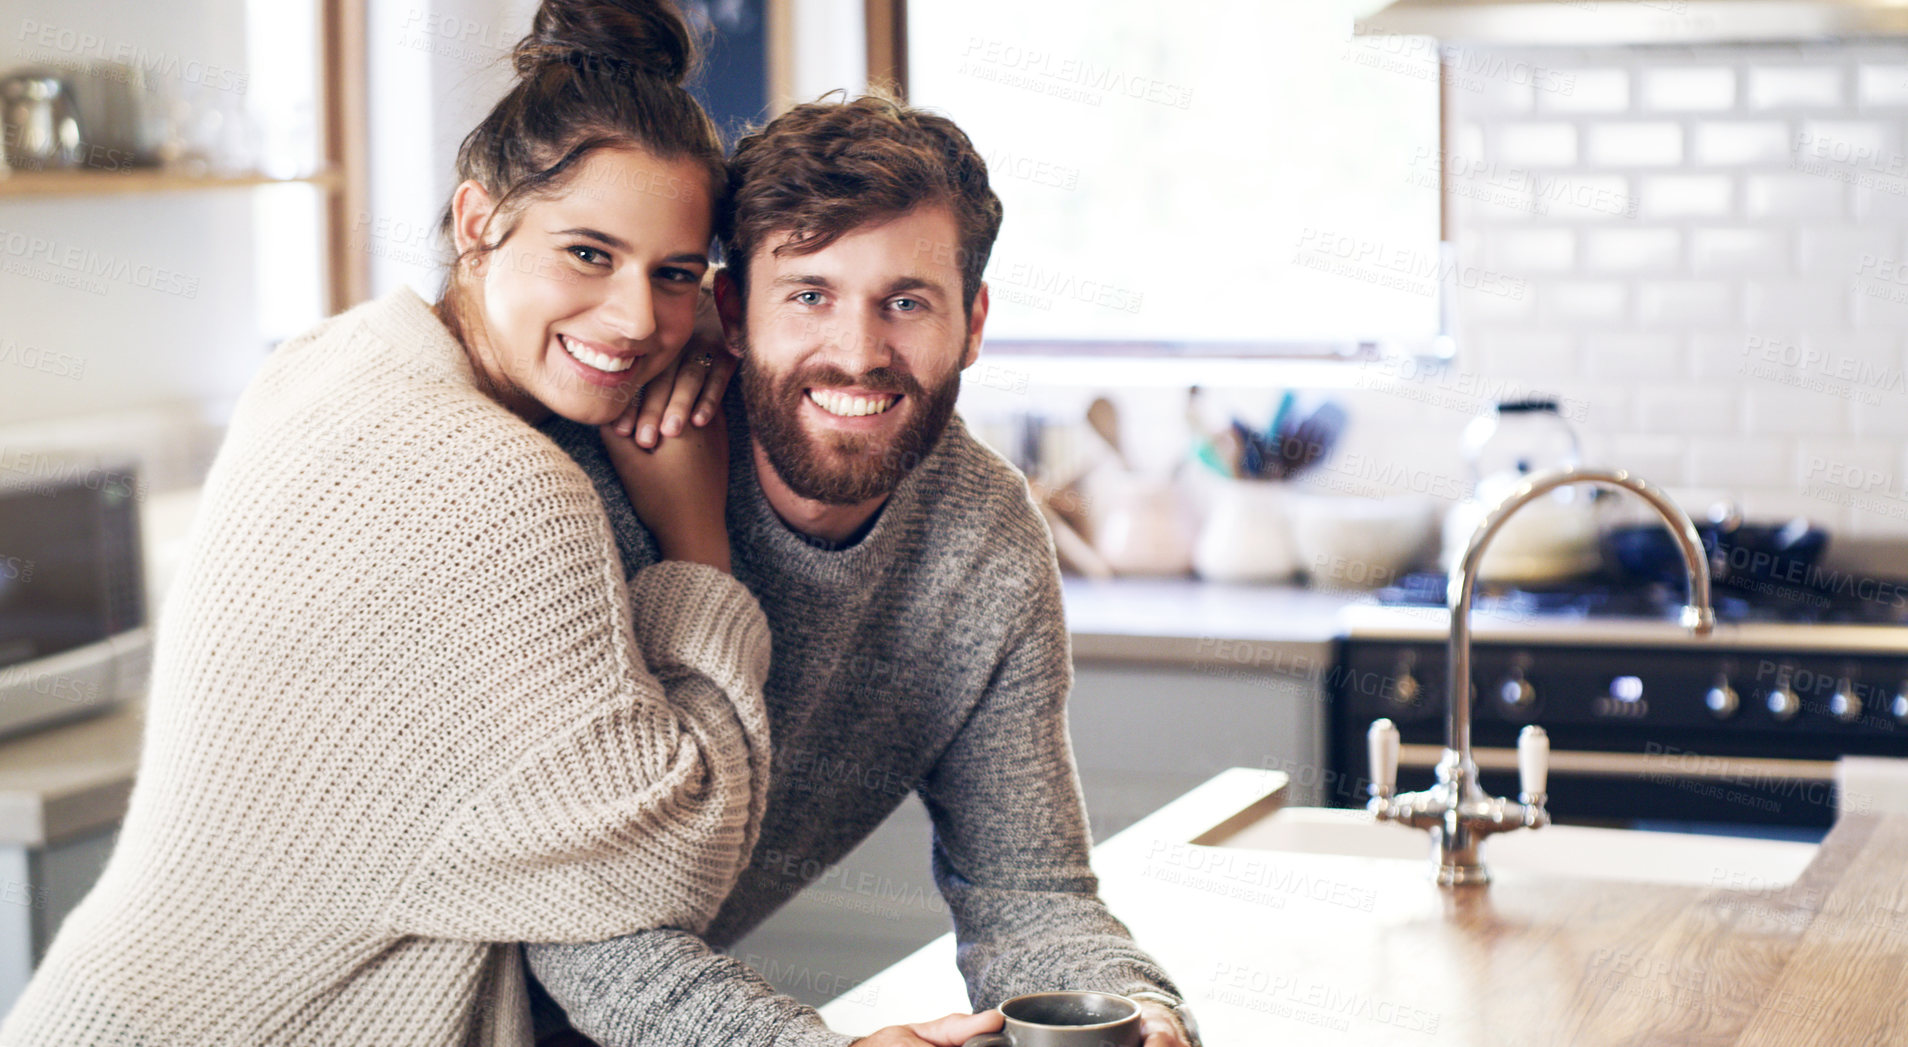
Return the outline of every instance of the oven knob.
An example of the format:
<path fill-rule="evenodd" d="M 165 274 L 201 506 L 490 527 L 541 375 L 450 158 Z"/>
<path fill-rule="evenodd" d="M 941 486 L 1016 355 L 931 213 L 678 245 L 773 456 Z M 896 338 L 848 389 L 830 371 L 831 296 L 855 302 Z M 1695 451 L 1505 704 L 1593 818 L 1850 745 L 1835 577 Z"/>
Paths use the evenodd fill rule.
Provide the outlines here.
<path fill-rule="evenodd" d="M 1739 707 L 1739 695 L 1729 684 L 1726 678 L 1720 678 L 1705 696 L 1705 703 L 1717 719 L 1728 719 L 1736 713 Z"/>
<path fill-rule="evenodd" d="M 1529 709 L 1534 703 L 1537 696 L 1535 688 L 1524 676 L 1521 670 L 1513 670 L 1499 685 L 1499 696 L 1505 704 L 1518 709 Z"/>
<path fill-rule="evenodd" d="M 1394 700 L 1399 704 L 1408 706 L 1416 704 L 1421 694 L 1422 687 L 1408 669 L 1400 669 L 1393 688 Z"/>
<path fill-rule="evenodd" d="M 1891 704 L 1891 712 L 1898 722 L 1908 725 L 1908 680 L 1904 682 Z"/>
<path fill-rule="evenodd" d="M 1800 709 L 1800 698 L 1785 681 L 1767 695 L 1767 708 L 1777 719 L 1786 721 L 1794 717 Z"/>
<path fill-rule="evenodd" d="M 1863 710 L 1863 703 L 1849 679 L 1843 678 L 1829 700 L 1829 708 L 1831 713 L 1844 723 L 1851 723 L 1861 717 Z"/>

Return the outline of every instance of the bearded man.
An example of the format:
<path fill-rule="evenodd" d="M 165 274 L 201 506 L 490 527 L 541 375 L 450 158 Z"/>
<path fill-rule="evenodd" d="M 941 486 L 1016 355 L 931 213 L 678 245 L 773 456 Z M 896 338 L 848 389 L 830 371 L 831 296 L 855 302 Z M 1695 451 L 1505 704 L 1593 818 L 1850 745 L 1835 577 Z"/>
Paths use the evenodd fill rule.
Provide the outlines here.
<path fill-rule="evenodd" d="M 594 944 L 528 944 L 524 950 L 533 978 L 579 1033 L 606 1047 L 732 1045 L 952 1047 L 1000 1023 L 992 1013 L 889 1027 L 859 1041 L 828 1029 L 815 1011 L 781 994 L 739 960 L 720 953 L 865 839 L 911 792 L 919 792 L 934 822 L 933 875 L 955 919 L 959 966 L 977 1011 L 1033 990 L 1094 989 L 1135 996 L 1146 1013 L 1146 1047 L 1189 1047 L 1194 1039 L 1172 982 L 1098 898 L 1087 825 L 1065 725 L 1071 666 L 1055 551 L 1021 475 L 970 435 L 954 411 L 962 371 L 977 359 L 990 298 L 981 278 L 1003 216 L 979 153 L 950 120 L 876 97 L 798 106 L 739 144 L 729 170 L 733 211 L 721 232 L 726 269 L 715 285 L 724 331 L 739 360 L 739 395 L 727 398 L 731 474 L 727 514 L 735 575 L 759 598 L 775 646 L 767 693 L 774 757 L 768 805 L 753 859 L 704 936 L 667 928 Z M 563 423 L 545 429 L 591 473 L 610 510 L 626 572 L 656 562 L 656 546 L 638 523 L 596 431 Z"/>

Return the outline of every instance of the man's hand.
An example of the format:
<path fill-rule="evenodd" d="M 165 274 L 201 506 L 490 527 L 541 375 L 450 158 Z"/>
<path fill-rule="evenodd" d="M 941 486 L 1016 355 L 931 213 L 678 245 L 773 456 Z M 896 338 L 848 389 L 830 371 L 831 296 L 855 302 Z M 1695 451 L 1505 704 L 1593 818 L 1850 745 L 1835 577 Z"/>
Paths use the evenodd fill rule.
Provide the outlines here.
<path fill-rule="evenodd" d="M 1143 1047 L 1191 1047 L 1190 1041 L 1176 1014 L 1164 1005 L 1150 1000 L 1143 1000 L 1139 1002 L 1142 1018 Z"/>
<path fill-rule="evenodd" d="M 999 1030 L 1004 1020 L 999 1010 L 989 1010 L 976 1014 L 954 1013 L 930 1022 L 883 1028 L 855 1042 L 851 1047 L 960 1047 L 968 1038 Z"/>

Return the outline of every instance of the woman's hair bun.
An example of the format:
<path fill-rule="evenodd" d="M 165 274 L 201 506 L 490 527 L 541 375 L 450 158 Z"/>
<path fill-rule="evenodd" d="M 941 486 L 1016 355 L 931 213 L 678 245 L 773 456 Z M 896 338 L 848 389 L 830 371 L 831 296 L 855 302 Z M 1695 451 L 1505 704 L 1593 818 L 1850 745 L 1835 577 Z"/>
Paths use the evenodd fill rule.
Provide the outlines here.
<path fill-rule="evenodd" d="M 580 65 L 599 63 L 623 65 L 679 86 L 692 71 L 697 51 L 685 19 L 669 0 L 541 0 L 530 33 L 518 43 L 513 53 L 513 64 L 519 75 L 526 78 L 557 61 Z"/>

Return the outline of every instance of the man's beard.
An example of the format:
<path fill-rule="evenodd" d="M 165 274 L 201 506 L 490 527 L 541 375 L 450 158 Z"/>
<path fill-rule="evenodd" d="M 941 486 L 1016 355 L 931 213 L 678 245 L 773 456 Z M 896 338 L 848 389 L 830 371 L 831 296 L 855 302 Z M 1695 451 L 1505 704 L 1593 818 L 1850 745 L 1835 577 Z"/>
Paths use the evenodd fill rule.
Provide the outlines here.
<path fill-rule="evenodd" d="M 799 497 L 834 506 L 856 505 L 890 494 L 913 468 L 934 448 L 952 417 L 960 385 L 961 371 L 957 368 L 933 389 L 924 388 L 911 373 L 883 366 L 855 376 L 829 364 L 817 364 L 779 377 L 766 371 L 744 347 L 739 372 L 750 432 L 785 485 Z M 892 436 L 833 432 L 817 435 L 804 428 L 799 417 L 809 387 L 852 387 L 871 392 L 900 394 L 905 398 L 889 409 L 909 412 L 899 432 Z"/>

